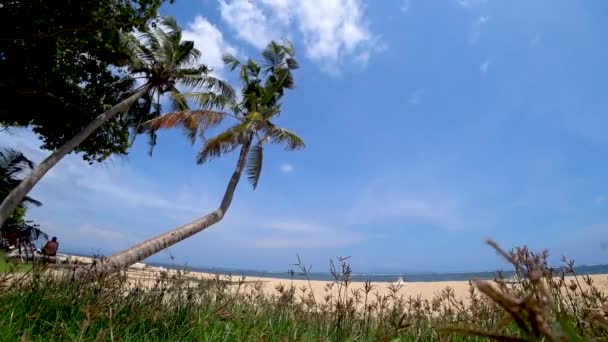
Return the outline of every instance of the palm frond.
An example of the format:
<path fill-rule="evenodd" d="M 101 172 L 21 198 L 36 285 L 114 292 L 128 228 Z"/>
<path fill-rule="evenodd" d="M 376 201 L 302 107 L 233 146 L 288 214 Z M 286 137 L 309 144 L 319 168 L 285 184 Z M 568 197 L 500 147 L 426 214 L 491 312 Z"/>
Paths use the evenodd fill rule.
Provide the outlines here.
<path fill-rule="evenodd" d="M 22 201 L 23 206 L 24 205 L 28 205 L 29 204 L 39 207 L 43 205 L 42 202 L 39 201 L 31 197 L 27 196 L 26 195 Z"/>
<path fill-rule="evenodd" d="M 301 149 L 305 147 L 305 143 L 302 139 L 292 132 L 282 128 L 274 126 L 269 130 L 268 134 L 271 139 L 273 143 L 285 144 L 285 150 L 297 150 Z"/>
<path fill-rule="evenodd" d="M 206 140 L 198 154 L 197 159 L 197 163 L 200 164 L 204 163 L 223 154 L 234 151 L 244 141 L 246 132 L 249 126 L 248 122 L 236 125 L 210 139 Z"/>
<path fill-rule="evenodd" d="M 251 60 L 249 60 L 245 66 L 245 72 L 248 77 L 248 79 L 252 78 L 255 80 L 259 79 L 260 73 L 262 69 L 255 61 Z"/>
<path fill-rule="evenodd" d="M 49 236 L 45 232 L 40 229 L 38 224 L 35 224 L 31 221 L 27 221 L 19 223 L 6 227 L 11 231 L 16 232 L 20 237 L 21 239 L 25 239 L 29 241 L 35 241 L 41 238 L 48 240 Z"/>
<path fill-rule="evenodd" d="M 157 143 L 157 136 L 156 131 L 151 131 L 151 130 L 147 132 L 148 136 L 148 152 L 149 156 L 152 156 L 154 149 Z"/>
<path fill-rule="evenodd" d="M 148 121 L 143 124 L 146 128 L 152 131 L 156 131 L 160 129 L 165 129 L 177 127 L 181 127 L 186 133 L 186 134 L 193 144 L 198 134 L 212 127 L 218 126 L 225 117 L 225 113 L 216 111 L 206 110 L 196 110 L 192 111 L 188 110 L 169 113 Z"/>
<path fill-rule="evenodd" d="M 123 120 L 127 124 L 131 131 L 130 134 L 132 135 L 130 145 L 132 145 L 138 135 L 144 133 L 145 130 L 142 124 L 147 121 L 157 118 L 160 114 L 160 104 L 154 102 L 150 93 L 147 93 L 138 100 L 136 104 L 133 105 L 125 115 Z"/>
<path fill-rule="evenodd" d="M 163 46 L 163 38 L 165 37 L 160 29 L 150 29 L 141 32 L 139 39 L 144 47 L 141 51 L 145 53 L 145 57 L 149 60 L 154 61 L 160 61 L 165 60 L 164 52 L 162 48 Z"/>
<path fill-rule="evenodd" d="M 184 41 L 182 42 L 177 42 L 178 49 L 175 52 L 173 62 L 175 65 L 186 66 L 192 65 L 200 58 L 202 54 L 199 50 L 195 48 L 193 41 Z"/>
<path fill-rule="evenodd" d="M 0 176 L 8 178 L 13 178 L 17 174 L 26 170 L 27 169 L 34 169 L 34 163 L 23 155 L 21 152 L 8 148 L 0 149 Z"/>
<path fill-rule="evenodd" d="M 293 75 L 290 69 L 282 68 L 275 70 L 276 83 L 282 88 L 292 89 L 295 87 L 295 83 L 293 79 Z"/>
<path fill-rule="evenodd" d="M 181 32 L 181 28 L 174 17 L 170 16 L 166 16 L 161 19 L 161 25 L 168 29 L 168 31 L 172 33 L 170 34 L 174 34 L 177 32 Z"/>
<path fill-rule="evenodd" d="M 217 94 L 223 97 L 227 103 L 232 103 L 236 102 L 236 93 L 230 84 L 223 80 L 212 76 L 206 75 L 200 75 L 196 76 L 192 75 L 180 75 L 178 80 L 181 84 L 205 91 Z"/>
<path fill-rule="evenodd" d="M 264 71 L 267 73 L 273 71 L 277 68 L 281 66 L 286 56 L 286 53 L 283 47 L 278 44 L 274 41 L 271 41 L 262 52 L 263 62 Z"/>
<path fill-rule="evenodd" d="M 241 63 L 237 58 L 230 54 L 224 54 L 222 57 L 223 62 L 224 62 L 230 71 L 234 71 Z"/>
<path fill-rule="evenodd" d="M 266 83 L 263 89 L 264 95 L 261 100 L 261 104 L 268 106 L 276 106 L 284 94 L 284 88 L 293 89 L 295 85 L 291 71 L 288 69 L 281 68 L 275 70 L 272 75 L 267 78 Z"/>
<path fill-rule="evenodd" d="M 168 96 L 168 98 L 171 104 L 171 110 L 175 112 L 178 111 L 185 111 L 189 110 L 189 107 L 187 102 L 178 89 L 174 86 L 170 86 L 167 90 Z"/>
<path fill-rule="evenodd" d="M 229 107 L 233 104 L 229 100 L 218 94 L 210 92 L 189 92 L 181 94 L 175 96 L 183 99 L 183 101 L 191 101 L 193 102 L 202 108 L 224 108 Z"/>
<path fill-rule="evenodd" d="M 297 61 L 293 58 L 287 58 L 285 61 L 287 65 L 288 68 L 293 70 L 299 68 L 299 65 Z"/>
<path fill-rule="evenodd" d="M 258 184 L 262 168 L 263 156 L 263 148 L 261 144 L 257 144 L 250 148 L 247 158 L 247 162 L 245 171 L 247 175 L 249 181 L 254 190 L 256 188 Z"/>
<path fill-rule="evenodd" d="M 126 54 L 127 60 L 126 64 L 129 69 L 135 72 L 142 70 L 145 63 L 143 58 L 144 52 L 142 49 L 142 45 L 138 39 L 131 33 L 126 33 L 121 31 L 119 34 L 119 42 L 122 51 Z"/>
<path fill-rule="evenodd" d="M 295 55 L 295 49 L 293 44 L 290 40 L 286 39 L 283 39 L 281 46 L 288 56 L 293 59 L 293 58 Z"/>

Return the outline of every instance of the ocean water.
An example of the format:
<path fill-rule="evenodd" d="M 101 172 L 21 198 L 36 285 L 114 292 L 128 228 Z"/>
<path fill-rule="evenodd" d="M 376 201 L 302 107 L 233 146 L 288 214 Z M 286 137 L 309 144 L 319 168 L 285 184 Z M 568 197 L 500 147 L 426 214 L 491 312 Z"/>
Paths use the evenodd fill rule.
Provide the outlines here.
<path fill-rule="evenodd" d="M 498 271 L 484 271 L 482 272 L 444 273 L 435 273 L 431 272 L 423 273 L 367 273 L 363 274 L 359 273 L 352 274 L 352 280 L 356 282 L 363 282 L 368 280 L 374 282 L 392 282 L 396 281 L 400 278 L 407 282 L 427 282 L 450 281 L 467 281 L 473 279 L 478 279 L 493 280 Z M 299 273 L 281 272 L 258 271 L 254 270 L 201 267 L 186 266 L 182 265 L 164 263 L 146 262 L 147 265 L 172 269 L 185 270 L 215 274 L 230 275 L 237 277 L 243 276 L 248 277 L 276 278 L 283 279 L 300 279 L 305 280 L 307 277 Z M 608 264 L 602 264 L 600 265 L 582 265 L 574 268 L 575 272 L 579 275 L 608 274 Z M 307 275 L 310 280 L 330 281 L 334 280 L 331 274 L 324 272 L 312 272 Z M 500 270 L 506 278 L 510 277 L 515 273 L 511 270 Z M 65 252 L 68 254 L 91 257 L 93 255 Z"/>
<path fill-rule="evenodd" d="M 485 272 L 453 273 L 414 273 L 410 274 L 406 273 L 378 274 L 373 273 L 361 274 L 352 274 L 352 280 L 356 282 L 361 282 L 369 280 L 373 282 L 393 282 L 401 278 L 406 282 L 424 282 L 447 281 L 465 281 L 473 279 L 483 279 L 490 280 L 495 278 L 497 271 Z M 270 272 L 250 270 L 227 269 L 196 267 L 186 267 L 181 266 L 157 263 L 149 263 L 149 265 L 175 269 L 186 269 L 192 271 L 203 272 L 215 274 L 228 274 L 237 277 L 243 276 L 248 277 L 278 278 L 283 279 L 308 279 L 305 275 L 298 273 L 291 274 L 290 272 Z M 604 274 L 608 274 L 608 265 L 575 266 L 575 272 L 580 275 Z M 312 272 L 307 276 L 310 280 L 333 281 L 332 275 L 328 273 L 316 273 Z M 503 270 L 502 272 L 505 277 L 511 277 L 514 272 L 509 270 Z"/>

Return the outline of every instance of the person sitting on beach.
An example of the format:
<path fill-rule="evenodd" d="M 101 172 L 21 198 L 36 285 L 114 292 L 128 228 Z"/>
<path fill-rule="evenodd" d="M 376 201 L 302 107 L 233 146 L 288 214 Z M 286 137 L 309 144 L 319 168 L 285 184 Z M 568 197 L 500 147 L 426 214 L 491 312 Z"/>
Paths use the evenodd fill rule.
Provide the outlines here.
<path fill-rule="evenodd" d="M 51 241 L 48 241 L 42 250 L 42 254 L 46 256 L 56 256 L 58 249 L 59 243 L 58 245 L 57 239 L 56 237 L 52 237 Z"/>

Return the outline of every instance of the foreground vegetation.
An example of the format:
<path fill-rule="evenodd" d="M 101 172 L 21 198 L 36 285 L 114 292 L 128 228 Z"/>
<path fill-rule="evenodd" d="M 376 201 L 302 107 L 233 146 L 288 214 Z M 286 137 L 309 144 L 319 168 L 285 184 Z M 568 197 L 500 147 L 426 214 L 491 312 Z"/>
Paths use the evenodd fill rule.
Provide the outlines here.
<path fill-rule="evenodd" d="M 490 338 L 507 341 L 535 340 L 604 341 L 608 338 L 608 302 L 605 294 L 593 286 L 591 278 L 575 276 L 570 263 L 558 270 L 547 268 L 547 253 L 534 254 L 523 247 L 509 253 L 499 252 L 514 264 L 517 274 L 514 281 L 508 282 L 498 274 L 493 288 L 484 282 L 472 282 L 469 298 L 458 298 L 447 288 L 433 299 L 405 298 L 399 295 L 399 286 L 392 286 L 389 295 L 376 295 L 370 282 L 366 284 L 364 292 L 354 292 L 349 289 L 351 269 L 344 260 L 339 260 L 331 270 L 340 291 L 338 295 L 316 298 L 306 288 L 280 287 L 270 296 L 260 285 L 220 278 L 194 281 L 187 273 L 158 278 L 150 287 L 129 284 L 125 274 L 114 274 L 102 277 L 93 282 L 49 275 L 39 266 L 26 275 L 4 275 L 0 296 L 0 340 L 45 341 L 200 341 L 318 341 L 328 340 L 435 341 L 486 340 Z"/>
<path fill-rule="evenodd" d="M 6 256 L 4 252 L 0 250 L 0 273 L 15 273 L 31 271 L 32 269 L 32 264 L 28 263 L 18 263 L 14 262 L 8 258 Z"/>

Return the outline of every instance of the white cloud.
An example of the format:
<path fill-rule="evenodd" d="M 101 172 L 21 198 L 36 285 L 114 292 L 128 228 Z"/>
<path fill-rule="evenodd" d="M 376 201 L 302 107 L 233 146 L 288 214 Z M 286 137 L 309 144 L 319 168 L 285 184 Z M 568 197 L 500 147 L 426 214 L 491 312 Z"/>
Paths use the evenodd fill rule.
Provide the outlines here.
<path fill-rule="evenodd" d="M 424 89 L 417 89 L 409 94 L 408 98 L 408 102 L 410 105 L 414 106 L 419 104 L 424 93 Z"/>
<path fill-rule="evenodd" d="M 280 220 L 268 221 L 259 225 L 260 229 L 269 229 L 270 231 L 266 233 L 256 233 L 255 236 L 246 238 L 247 243 L 259 248 L 286 249 L 294 249 L 333 248 L 351 246 L 365 241 L 366 237 L 362 234 L 351 230 L 347 231 L 344 230 L 306 221 L 294 219 Z"/>
<path fill-rule="evenodd" d="M 487 0 L 457 0 L 458 5 L 464 8 L 472 8 L 487 3 Z"/>
<path fill-rule="evenodd" d="M 328 72 L 336 72 L 338 65 L 350 60 L 363 65 L 367 63 L 372 53 L 384 48 L 380 42 L 379 37 L 371 33 L 368 23 L 364 16 L 364 7 L 360 0 L 312 0 L 293 2 L 285 0 L 219 0 L 222 18 L 236 33 L 238 37 L 258 48 L 263 48 L 270 40 L 291 36 L 295 27 L 303 39 L 307 57 L 319 64 Z"/>
<path fill-rule="evenodd" d="M 197 15 L 192 23 L 188 23 L 187 27 L 183 32 L 183 39 L 186 40 L 194 41 L 195 47 L 201 51 L 201 62 L 213 68 L 216 74 L 220 74 L 224 67 L 222 59 L 222 55 L 226 53 L 236 55 L 239 53 L 235 47 L 226 41 L 221 31 L 213 24 L 208 21 L 204 16 Z"/>
<path fill-rule="evenodd" d="M 126 234 L 119 232 L 102 228 L 97 227 L 87 224 L 85 224 L 77 230 L 78 235 L 99 240 L 99 239 L 110 242 L 121 242 L 126 240 L 129 238 Z"/>
<path fill-rule="evenodd" d="M 142 236 L 112 228 L 101 228 L 100 226 L 88 223 L 81 223 L 77 225 L 66 226 L 66 224 L 51 220 L 36 220 L 40 225 L 42 230 L 46 232 L 49 236 L 56 236 L 60 244 L 60 252 L 71 252 L 92 253 L 104 255 L 110 255 L 143 240 Z"/>
<path fill-rule="evenodd" d="M 429 166 L 413 171 L 402 170 L 398 175 L 386 174 L 365 186 L 363 186 L 358 194 L 354 194 L 351 208 L 346 211 L 346 225 L 367 225 L 377 223 L 398 222 L 405 227 L 415 227 L 421 224 L 431 225 L 440 229 L 453 231 L 457 230 L 486 229 L 491 221 L 474 206 L 470 204 L 469 198 L 464 194 L 444 186 L 437 186 L 437 176 L 433 176 L 434 168 Z"/>
<path fill-rule="evenodd" d="M 490 18 L 489 16 L 480 16 L 473 22 L 469 35 L 469 44 L 474 44 L 478 42 L 480 38 L 481 34 L 482 28 L 485 25 L 489 22 Z"/>
<path fill-rule="evenodd" d="M 358 0 L 316 0 L 314 1 L 301 1 L 298 13 L 300 31 L 303 35 L 309 57 L 318 62 L 328 59 L 335 62 L 339 61 L 345 55 L 358 55 L 363 52 L 372 50 L 378 39 L 372 35 L 363 16 L 363 6 Z"/>
<path fill-rule="evenodd" d="M 529 45 L 532 49 L 533 48 L 537 46 L 541 40 L 542 36 L 540 33 L 538 33 L 530 40 Z"/>
<path fill-rule="evenodd" d="M 289 0 L 261 0 L 262 3 L 272 9 L 273 14 L 275 14 L 282 24 L 289 24 L 291 20 L 291 16 L 290 7 L 294 6 L 293 1 Z"/>
<path fill-rule="evenodd" d="M 322 233 L 330 231 L 327 228 L 314 223 L 307 222 L 296 220 L 275 220 L 264 223 L 263 226 L 277 231 L 283 232 L 287 232 L 294 233 L 292 232 L 315 233 Z"/>
<path fill-rule="evenodd" d="M 174 193 L 170 199 L 160 194 L 161 186 L 153 184 L 141 174 L 133 170 L 128 166 L 116 159 L 110 159 L 99 164 L 90 165 L 82 160 L 79 155 L 71 154 L 64 158 L 46 174 L 33 190 L 37 195 L 46 197 L 38 199 L 44 202 L 56 195 L 60 197 L 88 193 L 107 201 L 118 204 L 122 207 L 158 209 L 162 212 L 170 212 L 197 213 L 201 211 L 200 207 L 190 205 L 192 198 L 187 194 L 178 195 Z M 19 130 L 13 135 L 0 134 L 0 145 L 13 147 L 19 150 L 36 163 L 41 161 L 50 153 L 38 147 L 38 138 L 32 133 L 26 130 Z M 180 201 L 180 197 L 184 198 L 184 201 Z"/>
<path fill-rule="evenodd" d="M 395 219 L 400 220 L 409 220 L 431 224 L 449 230 L 465 228 L 458 213 L 459 207 L 459 203 L 446 200 L 431 199 L 422 197 L 396 196 L 391 196 L 390 199 L 385 197 L 382 205 L 369 207 L 370 210 L 363 217 L 359 214 L 355 214 L 355 221 L 361 223 Z"/>
<path fill-rule="evenodd" d="M 487 72 L 490 64 L 491 63 L 487 60 L 480 65 L 480 70 L 482 74 L 488 73 Z"/>
<path fill-rule="evenodd" d="M 411 6 L 411 0 L 402 0 L 402 2 L 400 8 L 400 9 L 403 13 L 407 13 L 409 10 Z"/>
<path fill-rule="evenodd" d="M 261 50 L 271 39 L 276 39 L 276 35 L 272 33 L 271 26 L 269 20 L 256 2 L 247 0 L 219 0 L 221 17 L 226 22 L 235 30 L 239 38 L 251 44 Z"/>
<path fill-rule="evenodd" d="M 291 164 L 287 163 L 283 163 L 280 167 L 281 171 L 284 173 L 289 173 L 293 172 L 294 168 L 295 167 Z"/>
<path fill-rule="evenodd" d="M 352 246 L 363 242 L 364 240 L 360 235 L 349 233 L 337 234 L 333 233 L 314 236 L 306 236 L 288 237 L 278 236 L 258 237 L 251 240 L 252 245 L 258 248 L 271 249 L 286 249 L 290 250 L 299 249 L 335 248 Z"/>

